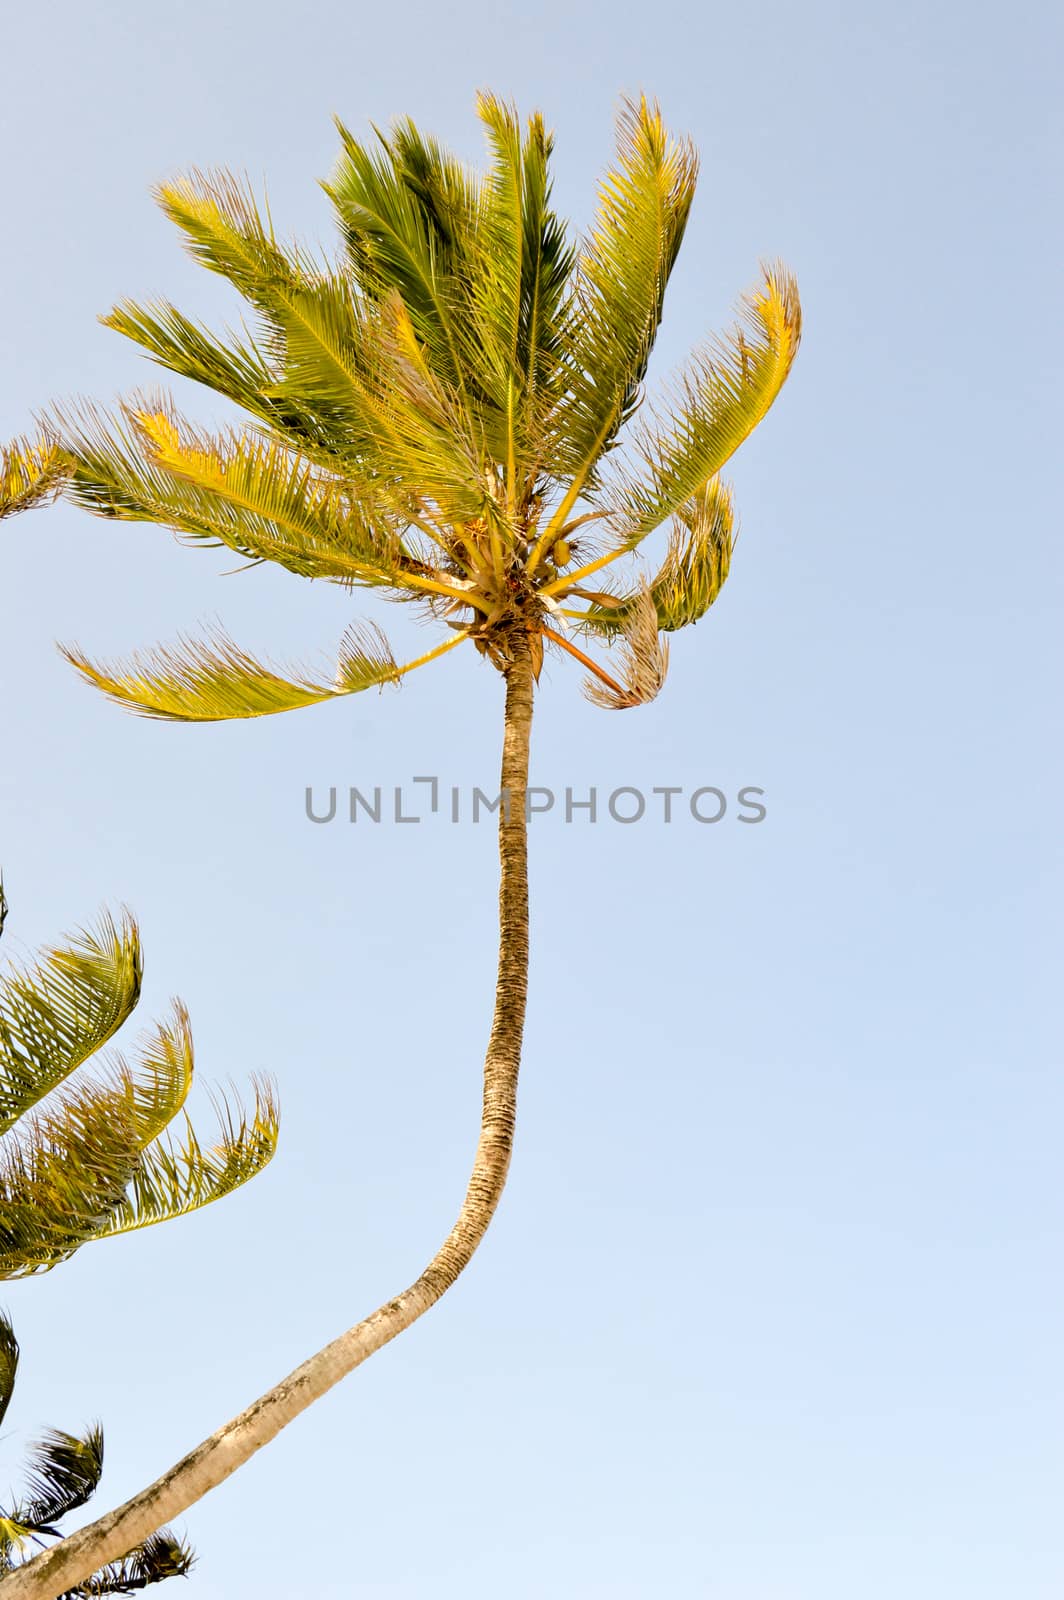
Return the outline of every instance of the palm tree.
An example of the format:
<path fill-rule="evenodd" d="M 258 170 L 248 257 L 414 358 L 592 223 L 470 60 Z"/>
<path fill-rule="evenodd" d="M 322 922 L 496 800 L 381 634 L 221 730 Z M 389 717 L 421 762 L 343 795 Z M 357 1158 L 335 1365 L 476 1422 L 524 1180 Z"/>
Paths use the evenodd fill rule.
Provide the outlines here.
<path fill-rule="evenodd" d="M 11 1587 L 11 1598 L 48 1595 L 188 1505 L 222 1480 L 315 1399 L 422 1315 L 456 1281 L 484 1234 L 503 1190 L 513 1139 L 528 967 L 526 793 L 534 688 L 546 649 L 579 662 L 595 703 L 620 710 L 651 700 L 666 677 L 664 634 L 697 621 L 714 601 L 730 566 L 732 499 L 717 474 L 774 402 L 797 353 L 801 316 L 794 280 L 776 265 L 745 300 L 738 327 L 698 350 L 655 406 L 642 403 L 645 374 L 695 191 L 697 156 L 689 142 L 674 140 L 646 99 L 625 104 L 590 236 L 575 244 L 551 204 L 551 138 L 537 114 L 523 128 L 513 108 L 488 95 L 477 102 L 491 152 L 486 176 L 472 174 L 407 120 L 365 145 L 340 124 L 341 157 L 326 188 L 344 239 L 341 259 L 327 262 L 281 242 L 245 182 L 225 173 L 195 174 L 160 185 L 156 196 L 196 259 L 231 282 L 246 299 L 254 325 L 241 336 L 217 336 L 166 302 L 120 304 L 105 319 L 169 370 L 202 383 L 246 413 L 246 424 L 213 434 L 186 422 L 165 395 L 135 397 L 111 417 L 88 406 L 58 417 L 75 502 L 103 517 L 162 523 L 190 542 L 228 546 L 252 563 L 272 561 L 297 574 L 411 603 L 448 633 L 421 657 L 400 665 L 375 624 L 349 628 L 331 680 L 261 660 L 218 632 L 105 665 L 69 650 L 82 675 L 121 704 L 158 719 L 206 721 L 283 712 L 396 681 L 448 651 L 470 643 L 504 678 L 498 981 L 486 1059 L 481 1132 L 466 1198 L 449 1236 L 414 1283 L 333 1342 L 122 1508 L 36 1560 Z M 613 576 L 663 523 L 671 526 L 661 564 L 650 578 Z M 613 670 L 589 652 L 596 642 L 621 661 Z"/>
<path fill-rule="evenodd" d="M 135 1067 L 118 1055 L 94 1071 L 90 1064 L 131 1016 L 141 992 L 142 956 L 138 927 L 128 914 L 116 921 L 107 915 L 63 946 L 48 950 L 35 965 L 16 965 L 0 979 L 0 1279 L 11 1279 L 50 1269 L 89 1242 L 138 1230 L 198 1209 L 226 1195 L 262 1170 L 275 1153 L 278 1128 L 276 1106 L 268 1083 L 255 1082 L 252 1112 L 220 1099 L 220 1137 L 212 1147 L 202 1145 L 183 1109 L 193 1081 L 193 1048 L 187 1013 L 180 1002 L 140 1048 Z M 8 908 L 0 884 L 0 932 Z"/>
<path fill-rule="evenodd" d="M 57 1522 L 87 1504 L 98 1486 L 103 1468 L 103 1433 L 95 1424 L 82 1437 L 51 1428 L 34 1447 L 30 1460 L 27 1495 L 7 1509 L 0 1507 L 0 1575 L 19 1570 L 16 1556 L 29 1543 L 44 1547 L 46 1539 L 60 1537 Z M 188 1546 L 163 1529 L 136 1548 L 66 1592 L 69 1598 L 131 1594 L 168 1577 L 187 1575 L 194 1561 Z M 0 1424 L 5 1416 L 13 1394 L 20 1350 L 10 1323 L 0 1312 Z"/>

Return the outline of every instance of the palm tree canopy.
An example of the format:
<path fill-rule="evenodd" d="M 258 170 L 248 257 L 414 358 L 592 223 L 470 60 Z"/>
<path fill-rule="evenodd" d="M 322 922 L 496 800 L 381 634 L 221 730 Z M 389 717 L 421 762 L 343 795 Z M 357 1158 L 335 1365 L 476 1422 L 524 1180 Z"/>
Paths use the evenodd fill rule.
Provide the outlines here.
<path fill-rule="evenodd" d="M 288 710 L 387 682 L 467 638 L 503 668 L 517 629 L 528 636 L 538 668 L 545 641 L 591 666 L 599 703 L 631 706 L 657 693 L 666 663 L 657 635 L 694 623 L 715 600 L 729 568 L 733 536 L 732 499 L 717 475 L 775 400 L 797 353 L 801 318 L 795 282 L 780 265 L 766 268 L 732 332 L 705 343 L 653 402 L 642 403 L 647 366 L 695 192 L 698 160 L 690 142 L 673 138 L 647 99 L 625 103 L 590 235 L 576 242 L 551 205 L 552 138 L 537 114 L 523 125 L 512 107 L 487 94 L 477 101 L 490 152 L 487 172 L 474 174 L 408 120 L 362 143 L 339 123 L 340 157 L 325 187 L 342 234 L 342 255 L 327 261 L 280 240 L 245 182 L 224 172 L 194 173 L 159 185 L 156 198 L 196 259 L 238 288 L 250 311 L 244 331 L 217 336 L 164 301 L 118 304 L 103 321 L 139 343 L 164 368 L 207 385 L 246 413 L 245 424 L 211 433 L 184 420 L 166 395 L 134 396 L 113 416 L 85 406 L 58 416 L 74 500 L 100 516 L 165 524 L 189 541 L 228 546 L 251 562 L 272 561 L 298 574 L 419 603 L 453 631 L 443 645 L 401 668 L 378 632 L 352 631 L 330 682 L 258 660 L 223 636 L 189 640 L 111 667 L 68 652 L 84 676 L 122 703 L 162 719 L 213 720 Z M 656 575 L 607 588 L 586 583 L 665 524 L 672 530 Z M 574 631 L 628 652 L 626 688 L 572 645 Z"/>
<path fill-rule="evenodd" d="M 142 956 L 137 925 L 127 914 L 116 921 L 108 916 L 64 945 L 49 950 L 33 965 L 12 964 L 0 979 L 0 1278 L 14 1278 L 51 1268 L 89 1241 L 131 1231 L 195 1210 L 231 1192 L 266 1167 L 277 1146 L 278 1120 L 273 1091 L 265 1081 L 254 1082 L 252 1109 L 219 1099 L 220 1130 L 213 1145 L 202 1146 L 184 1109 L 193 1080 L 193 1049 L 187 1014 L 177 1001 L 168 1020 L 155 1026 L 132 1063 L 119 1054 L 99 1055 L 135 1010 L 141 990 Z M 0 886 L 0 931 L 7 908 Z"/>

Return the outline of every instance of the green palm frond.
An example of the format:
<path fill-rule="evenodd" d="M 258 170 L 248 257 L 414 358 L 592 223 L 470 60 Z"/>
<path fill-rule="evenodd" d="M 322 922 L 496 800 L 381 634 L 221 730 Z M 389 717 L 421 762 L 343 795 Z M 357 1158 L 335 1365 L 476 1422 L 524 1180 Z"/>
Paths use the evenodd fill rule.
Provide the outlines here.
<path fill-rule="evenodd" d="M 393 404 L 403 396 L 402 371 L 392 370 L 390 348 L 347 279 L 298 252 L 282 249 L 259 212 L 249 188 L 229 173 L 193 174 L 156 190 L 164 211 L 182 228 L 193 254 L 206 265 L 228 277 L 266 319 L 264 337 L 278 374 L 277 388 L 311 413 L 354 470 L 369 457 L 385 466 L 385 479 L 406 479 L 453 513 L 475 515 L 483 499 L 483 486 L 475 464 L 468 468 L 468 440 L 462 441 L 456 429 L 421 431 L 418 408 Z"/>
<path fill-rule="evenodd" d="M 101 1081 L 91 1079 L 67 1088 L 43 1110 L 24 1119 L 0 1148 L 0 1278 L 12 1278 L 51 1268 L 97 1236 L 124 1197 L 142 1156 L 127 1086 L 120 1073 Z"/>
<path fill-rule="evenodd" d="M 48 1429 L 32 1452 L 28 1472 L 29 1499 L 17 1507 L 15 1514 L 18 1520 L 40 1532 L 57 1533 L 51 1525 L 87 1503 L 98 1486 L 103 1468 L 103 1434 L 99 1426 L 92 1426 L 82 1438 L 58 1429 Z"/>
<path fill-rule="evenodd" d="M 470 410 L 459 393 L 435 372 L 416 336 L 408 310 L 398 295 L 391 295 L 381 309 L 378 382 L 383 407 L 399 444 L 381 441 L 381 459 L 404 487 L 407 503 L 428 504 L 435 514 L 433 520 L 453 525 L 496 514 L 496 469 L 482 422 L 483 409 Z"/>
<path fill-rule="evenodd" d="M 174 1000 L 169 1020 L 155 1025 L 139 1049 L 136 1067 L 131 1067 L 125 1057 L 116 1057 L 110 1078 L 125 1097 L 133 1137 L 141 1152 L 162 1135 L 184 1107 L 192 1086 L 194 1071 L 194 1055 L 190 1022 L 186 1007 Z"/>
<path fill-rule="evenodd" d="M 264 221 L 249 185 L 228 171 L 194 171 L 156 186 L 154 194 L 162 210 L 183 232 L 189 253 L 206 268 L 227 278 L 248 299 L 270 316 L 285 293 L 313 274 L 318 265 L 301 252 L 286 250 L 279 244 L 269 221 Z"/>
<path fill-rule="evenodd" d="M 338 435 L 334 417 L 319 403 L 309 403 L 284 386 L 284 352 L 271 358 L 245 330 L 242 339 L 231 333 L 224 342 L 162 299 L 142 305 L 126 299 L 100 319 L 104 325 L 125 335 L 143 348 L 163 368 L 207 386 L 245 410 L 276 439 L 328 471 L 348 472 L 355 453 L 348 435 Z M 267 342 L 277 346 L 279 334 L 275 324 L 267 334 Z"/>
<path fill-rule="evenodd" d="M 669 138 L 658 108 L 643 100 L 625 103 L 617 125 L 617 163 L 602 182 L 595 225 L 576 262 L 577 314 L 570 328 L 565 355 L 568 386 L 553 418 L 553 458 L 571 477 L 571 484 L 551 525 L 556 533 L 581 492 L 594 486 L 597 463 L 635 408 L 661 317 L 666 285 L 680 248 L 694 194 L 698 164 L 692 145 Z"/>
<path fill-rule="evenodd" d="M 12 1327 L 4 1315 L 0 1312 L 0 1426 L 2 1424 L 13 1394 L 17 1373 L 19 1357 L 19 1346 Z"/>
<path fill-rule="evenodd" d="M 3 980 L 0 1039 L 7 1053 L 0 1074 L 4 1121 L 0 1149 L 0 1278 L 14 1278 L 51 1268 L 90 1241 L 185 1214 L 227 1194 L 263 1169 L 275 1151 L 278 1132 L 277 1108 L 269 1084 L 254 1079 L 251 1110 L 230 1099 L 216 1102 L 220 1128 L 214 1144 L 204 1149 L 183 1110 L 193 1081 L 194 1061 L 187 1012 L 175 1001 L 172 1017 L 152 1030 L 132 1063 L 117 1054 L 81 1072 L 132 1012 L 140 993 L 141 957 L 137 925 L 127 916 L 116 924 L 110 917 L 30 967 L 18 967 Z M 12 1382 L 17 1349 L 0 1352 L 0 1386 L 6 1369 Z M 177 1117 L 184 1118 L 180 1138 L 172 1132 Z"/>
<path fill-rule="evenodd" d="M 715 601 L 729 572 L 735 536 L 734 502 L 730 489 L 717 478 L 713 478 L 675 514 L 665 560 L 648 587 L 656 608 L 660 630 L 670 633 L 697 621 Z M 611 637 L 621 629 L 638 596 L 614 593 L 598 596 L 581 618 L 582 628 Z"/>
<path fill-rule="evenodd" d="M 251 338 L 242 343 L 234 334 L 225 344 L 201 325 L 188 319 L 168 301 L 160 299 L 141 304 L 126 298 L 99 319 L 102 325 L 125 335 L 146 350 L 161 367 L 207 386 L 283 432 L 287 421 L 298 427 L 301 419 L 288 417 L 292 404 L 270 398 L 277 381 L 277 373 Z"/>
<path fill-rule="evenodd" d="M 530 118 L 524 138 L 516 109 L 490 94 L 478 95 L 477 109 L 487 132 L 492 164 L 482 190 L 477 249 L 466 270 L 475 336 L 476 371 L 487 385 L 496 417 L 488 435 L 504 472 L 510 506 L 526 503 L 534 485 L 534 466 L 545 447 L 544 420 L 560 393 L 551 382 L 557 375 L 566 293 L 574 258 L 561 221 L 551 212 L 548 164 L 552 143 L 538 114 Z"/>
<path fill-rule="evenodd" d="M 65 453 L 56 439 L 46 433 L 34 440 L 20 438 L 0 447 L 0 519 L 46 504 L 60 492 L 67 463 Z"/>
<path fill-rule="evenodd" d="M 205 1149 L 186 1115 L 181 1138 L 166 1133 L 143 1151 L 122 1201 L 115 1207 L 97 1235 L 101 1238 L 134 1231 L 198 1210 L 232 1192 L 263 1170 L 275 1152 L 278 1130 L 278 1112 L 271 1088 L 264 1081 L 254 1081 L 254 1107 L 251 1112 L 221 1097 L 214 1096 L 220 1131 L 215 1144 Z"/>
<path fill-rule="evenodd" d="M 731 490 L 714 477 L 676 514 L 665 561 L 650 586 L 661 629 L 669 633 L 696 622 L 715 601 L 728 575 L 734 543 L 734 508 Z"/>
<path fill-rule="evenodd" d="M 521 311 L 518 345 L 518 361 L 525 378 L 527 404 L 539 411 L 558 399 L 558 381 L 567 325 L 568 291 L 577 251 L 568 241 L 565 223 L 552 209 L 549 164 L 555 143 L 538 112 L 529 119 L 522 155 L 522 212 L 524 235 L 522 255 Z"/>
<path fill-rule="evenodd" d="M 167 1578 L 187 1576 L 194 1564 L 194 1556 L 189 1546 L 165 1529 L 154 1534 L 140 1546 L 120 1560 L 108 1564 L 88 1580 L 60 1596 L 58 1600 L 91 1600 L 95 1597 L 109 1595 L 130 1595 Z"/>
<path fill-rule="evenodd" d="M 373 370 L 379 359 L 379 339 L 374 341 L 374 326 L 348 280 L 301 253 L 279 247 L 271 226 L 262 219 L 249 186 L 230 173 L 195 173 L 158 187 L 156 194 L 165 212 L 182 230 L 193 256 L 229 279 L 261 314 L 266 352 L 277 373 L 274 389 L 294 399 L 298 408 L 311 410 L 323 434 L 352 468 L 381 451 L 402 459 L 402 442 L 382 400 Z"/>
<path fill-rule="evenodd" d="M 166 405 L 147 398 L 143 404 L 123 406 L 124 427 L 99 417 L 84 429 L 78 444 L 82 461 L 93 451 L 92 467 L 74 476 L 73 491 L 95 501 L 94 510 L 110 504 L 117 516 L 135 520 L 168 518 L 170 525 L 190 538 L 222 544 L 254 561 L 270 560 L 304 576 L 369 587 L 399 582 L 401 555 L 395 534 L 384 513 L 367 503 L 358 485 L 323 472 L 284 442 L 229 430 L 213 436 L 182 428 Z M 129 497 L 131 460 L 138 462 L 141 493 L 136 501 Z"/>
<path fill-rule="evenodd" d="M 635 544 L 689 500 L 708 479 L 714 477 L 767 413 L 790 372 L 801 336 L 801 310 L 794 279 L 780 266 L 767 270 L 763 286 L 745 299 L 741 322 L 729 336 L 716 339 L 694 357 L 689 368 L 674 382 L 664 417 L 651 413 L 637 427 L 632 449 L 649 466 L 650 478 L 641 478 L 621 467 L 614 506 L 628 543 Z"/>
<path fill-rule="evenodd" d="M 373 623 L 350 627 L 342 640 L 335 677 L 328 684 L 298 671 L 287 676 L 245 652 L 216 627 L 203 640 L 183 638 L 175 645 L 135 654 L 123 663 L 99 666 L 74 647 L 61 647 L 64 655 L 86 679 L 120 705 L 153 718 L 170 721 L 215 721 L 280 713 L 397 681 L 400 674 L 385 637 Z"/>
<path fill-rule="evenodd" d="M 356 288 L 371 302 L 381 302 L 398 292 L 439 378 L 462 392 L 468 363 L 463 356 L 463 299 L 454 286 L 461 281 L 460 263 L 469 256 L 479 207 L 476 187 L 457 161 L 405 119 L 396 126 L 390 139 L 375 130 L 379 149 L 372 151 L 360 142 L 336 119 L 343 149 L 329 181 L 323 187 L 336 209 L 346 247 L 349 270 Z"/>
<path fill-rule="evenodd" d="M 13 967 L 0 982 L 0 1134 L 6 1133 L 23 1115 L 57 1087 L 116 1033 L 133 1011 L 141 994 L 142 958 L 136 926 L 127 915 L 116 921 L 105 915 L 94 929 L 87 930 L 65 947 L 49 950 L 37 967 Z"/>
<path fill-rule="evenodd" d="M 506 464 L 508 484 L 513 485 L 516 461 L 517 409 L 523 384 L 520 363 L 525 234 L 523 210 L 524 193 L 521 127 L 515 110 L 492 95 L 478 95 L 477 112 L 485 126 L 493 159 L 483 190 L 475 269 L 468 274 L 484 374 L 496 409 L 503 415 L 499 455 Z"/>

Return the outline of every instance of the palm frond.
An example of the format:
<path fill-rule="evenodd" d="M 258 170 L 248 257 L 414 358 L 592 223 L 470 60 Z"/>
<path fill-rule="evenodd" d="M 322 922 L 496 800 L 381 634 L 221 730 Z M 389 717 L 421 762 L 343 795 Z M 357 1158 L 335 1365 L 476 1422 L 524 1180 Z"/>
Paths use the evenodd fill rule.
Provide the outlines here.
<path fill-rule="evenodd" d="M 137 411 L 125 409 L 144 441 L 154 468 L 171 479 L 170 497 L 177 510 L 187 504 L 192 527 L 209 520 L 219 531 L 219 539 L 231 548 L 256 560 L 268 559 L 304 575 L 371 587 L 399 581 L 400 557 L 397 534 L 361 485 L 320 472 L 309 460 L 282 443 L 230 430 L 213 437 L 186 429 L 184 438 L 173 413 L 165 410 Z"/>
<path fill-rule="evenodd" d="M 211 269 L 225 274 L 262 314 L 270 363 L 278 372 L 273 388 L 275 398 L 294 401 L 296 412 L 311 415 L 323 438 L 335 445 L 352 466 L 373 465 L 377 449 L 390 442 L 394 454 L 396 439 L 378 395 L 367 381 L 368 342 L 374 326 L 348 280 L 298 251 L 281 249 L 270 226 L 262 220 L 249 185 L 226 172 L 194 173 L 156 190 L 164 211 L 182 228 L 193 254 Z"/>
<path fill-rule="evenodd" d="M 648 586 L 643 586 L 632 603 L 623 622 L 621 644 L 624 655 L 624 685 L 622 689 L 611 687 L 598 678 L 590 676 L 584 683 L 584 695 L 594 704 L 606 709 L 629 709 L 649 702 L 660 692 L 667 674 L 669 654 L 668 645 L 660 639 L 657 608 Z"/>
<path fill-rule="evenodd" d="M 35 968 L 13 968 L 0 984 L 0 1134 L 4 1133 L 108 1041 L 130 1016 L 140 996 L 142 962 L 139 935 L 135 922 L 126 915 L 117 922 L 105 915 L 95 928 L 81 931 L 67 947 L 51 949 Z"/>
<path fill-rule="evenodd" d="M 398 124 L 390 139 L 377 132 L 378 151 L 367 150 L 337 119 L 343 149 L 330 179 L 323 187 L 336 208 L 354 282 L 369 300 L 381 302 L 398 292 L 438 377 L 460 393 L 464 390 L 467 363 L 463 359 L 462 303 L 454 288 L 460 259 L 468 255 L 478 207 L 477 187 L 458 162 L 407 120 Z"/>
<path fill-rule="evenodd" d="M 0 1576 L 14 1570 L 19 1563 L 14 1559 L 28 1541 L 34 1537 L 34 1530 L 20 1522 L 16 1517 L 0 1512 Z"/>
<path fill-rule="evenodd" d="M 698 621 L 715 601 L 728 575 L 734 543 L 734 507 L 732 492 L 715 477 L 706 484 L 676 514 L 665 561 L 649 587 L 656 607 L 660 629 L 671 632 Z"/>
<path fill-rule="evenodd" d="M 151 1585 L 171 1577 L 187 1576 L 194 1564 L 194 1556 L 186 1542 L 178 1540 L 169 1529 L 161 1529 L 120 1560 L 108 1564 L 87 1580 L 61 1595 L 57 1600 L 91 1600 L 97 1596 L 134 1594 Z"/>
<path fill-rule="evenodd" d="M 156 1023 L 139 1051 L 137 1066 L 132 1068 L 123 1058 L 117 1058 L 111 1079 L 125 1099 L 133 1139 L 142 1151 L 162 1134 L 183 1109 L 192 1085 L 194 1070 L 194 1053 L 189 1015 L 183 1004 L 175 999 L 168 1022 Z"/>
<path fill-rule="evenodd" d="M 64 1088 L 46 1109 L 22 1120 L 16 1134 L 0 1142 L 0 1278 L 13 1278 L 50 1269 L 97 1235 L 122 1200 L 141 1157 L 128 1086 L 118 1077 Z"/>
<path fill-rule="evenodd" d="M 158 204 L 183 233 L 189 253 L 206 268 L 227 278 L 245 297 L 269 314 L 273 311 L 277 296 L 317 266 L 304 255 L 284 249 L 278 242 L 271 224 L 262 217 L 249 182 L 225 170 L 193 171 L 156 186 L 154 192 Z"/>
<path fill-rule="evenodd" d="M 710 480 L 675 514 L 665 560 L 649 586 L 662 632 L 671 632 L 695 622 L 713 605 L 728 575 L 734 543 L 735 525 L 733 495 L 718 477 Z M 592 603 L 579 621 L 587 631 L 613 637 L 621 630 L 639 593 L 623 594 L 615 590 L 593 595 L 580 590 Z"/>
<path fill-rule="evenodd" d="M 486 128 L 493 161 L 483 188 L 479 235 L 480 244 L 470 288 L 476 309 L 482 346 L 493 379 L 494 399 L 506 417 L 502 459 L 510 465 L 509 477 L 513 476 L 516 399 L 522 376 L 519 365 L 524 267 L 523 170 L 521 130 L 516 110 L 493 95 L 481 94 L 477 98 L 477 111 Z"/>
<path fill-rule="evenodd" d="M 66 467 L 66 458 L 57 440 L 45 432 L 35 440 L 19 438 L 0 448 L 0 519 L 47 503 L 57 495 L 61 488 Z"/>
<path fill-rule="evenodd" d="M 522 260 L 521 315 L 517 358 L 526 378 L 527 403 L 543 409 L 555 396 L 554 381 L 558 374 L 566 326 L 567 292 L 575 260 L 575 250 L 568 240 L 565 222 L 552 209 L 549 165 L 554 145 L 553 136 L 548 133 L 538 112 L 529 119 L 522 155 L 522 217 L 524 233 Z"/>
<path fill-rule="evenodd" d="M 19 1357 L 19 1346 L 12 1326 L 5 1315 L 0 1311 L 0 1425 L 2 1425 L 13 1394 L 17 1373 Z"/>
<path fill-rule="evenodd" d="M 201 325 L 190 320 L 168 301 L 159 300 L 143 305 L 125 299 L 99 321 L 137 343 L 163 368 L 202 384 L 240 406 L 296 448 L 325 456 L 328 465 L 335 465 L 335 452 L 329 448 L 332 438 L 309 407 L 299 405 L 292 396 L 278 391 L 279 369 L 249 336 L 242 341 L 232 334 L 225 343 Z"/>
<path fill-rule="evenodd" d="M 476 250 L 462 267 L 471 309 L 469 321 L 475 332 L 475 369 L 490 398 L 494 412 L 486 421 L 486 435 L 505 474 L 510 507 L 528 506 L 545 449 L 544 420 L 560 391 L 552 381 L 557 376 L 564 319 L 565 293 L 575 257 L 563 224 L 550 207 L 549 160 L 553 144 L 538 113 L 530 118 L 524 137 L 516 109 L 490 94 L 478 95 L 477 110 L 486 129 L 493 162 L 482 188 Z"/>
<path fill-rule="evenodd" d="M 218 1139 L 205 1149 L 186 1115 L 181 1138 L 167 1131 L 143 1151 L 124 1196 L 94 1237 L 104 1238 L 135 1231 L 190 1213 L 222 1198 L 261 1173 L 276 1152 L 279 1127 L 277 1106 L 272 1087 L 264 1080 L 253 1080 L 254 1106 L 249 1112 L 238 1101 L 214 1096 L 219 1126 Z"/>
<path fill-rule="evenodd" d="M 552 473 L 561 469 L 571 477 L 571 484 L 550 527 L 555 536 L 581 492 L 594 486 L 597 463 L 637 404 L 649 357 L 660 322 L 666 285 L 681 243 L 694 194 L 698 162 L 692 144 L 670 139 L 658 108 L 643 100 L 625 102 L 618 124 L 616 164 L 603 180 L 594 228 L 577 258 L 575 273 L 576 304 L 564 355 L 568 387 L 553 419 Z"/>
<path fill-rule="evenodd" d="M 48 1429 L 33 1450 L 28 1471 L 29 1499 L 17 1507 L 15 1513 L 18 1520 L 40 1532 L 56 1534 L 57 1530 L 52 1525 L 87 1503 L 98 1486 L 103 1468 L 103 1434 L 99 1426 L 93 1426 L 81 1437 L 56 1429 Z"/>
<path fill-rule="evenodd" d="M 219 628 L 211 629 L 206 639 L 181 638 L 176 645 L 133 654 L 125 663 L 96 664 L 77 648 L 60 647 L 65 657 L 88 681 L 120 705 L 155 719 L 180 722 L 219 721 L 279 713 L 330 700 L 374 686 L 396 681 L 399 672 L 383 634 L 373 624 L 350 628 L 342 643 L 336 677 L 328 684 L 300 672 L 287 676 L 243 651 Z"/>
<path fill-rule="evenodd" d="M 132 1065 L 120 1055 L 103 1058 L 88 1075 L 75 1072 L 102 1048 L 133 1011 L 140 994 L 141 956 L 136 924 L 126 915 L 118 922 L 104 916 L 98 927 L 9 975 L 0 992 L 0 1278 L 15 1278 L 50 1269 L 90 1241 L 180 1215 L 219 1198 L 261 1171 L 276 1150 L 278 1109 L 270 1084 L 253 1078 L 254 1103 L 248 1111 L 237 1101 L 216 1101 L 221 1131 L 213 1146 L 204 1150 L 186 1114 L 182 1139 L 170 1132 L 186 1104 L 194 1072 L 191 1032 L 185 1007 L 175 1001 L 171 1017 L 149 1033 Z M 374 636 L 355 635 L 346 640 L 340 671 L 353 688 L 379 644 Z M 9 1327 L 0 1319 L 0 1421 L 10 1397 L 18 1351 Z M 0 912 L 7 910 L 0 884 Z"/>
<path fill-rule="evenodd" d="M 439 521 L 451 526 L 494 514 L 496 495 L 494 473 L 476 416 L 465 406 L 459 393 L 437 375 L 418 339 L 408 310 L 400 296 L 393 294 L 382 305 L 377 335 L 377 380 L 380 410 L 391 436 L 381 435 L 377 442 L 378 461 L 395 481 L 399 505 L 429 505 Z"/>
<path fill-rule="evenodd" d="M 198 432 L 177 417 L 167 396 L 141 396 L 124 403 L 117 417 L 86 406 L 55 411 L 71 459 L 68 495 L 93 514 L 110 519 L 163 523 L 191 543 L 228 547 L 252 562 L 269 560 L 301 576 L 353 586 L 422 592 L 421 563 L 409 555 L 402 538 L 403 521 L 387 503 L 388 490 L 379 476 L 373 483 L 325 470 L 284 440 L 230 430 L 214 435 Z"/>
<path fill-rule="evenodd" d="M 745 299 L 739 324 L 729 336 L 711 342 L 675 382 L 665 416 L 650 415 L 638 426 L 632 447 L 649 468 L 649 479 L 620 467 L 614 502 L 627 542 L 633 545 L 689 500 L 706 481 L 714 477 L 767 413 L 791 370 L 801 334 L 801 309 L 795 281 L 780 265 L 767 269 L 763 286 Z"/>
<path fill-rule="evenodd" d="M 47 1113 L 24 1123 L 17 1140 L 6 1142 L 0 1154 L 0 1278 L 10 1278 L 50 1269 L 90 1241 L 147 1227 L 188 1213 L 220 1199 L 262 1171 L 276 1151 L 279 1116 L 272 1087 L 253 1078 L 253 1105 L 249 1111 L 236 1100 L 215 1097 L 220 1132 L 213 1144 L 205 1149 L 186 1114 L 180 1138 L 170 1131 L 191 1086 L 193 1067 L 191 1039 L 183 1009 L 178 1006 L 175 1023 L 159 1029 L 134 1071 L 120 1059 L 102 1079 L 66 1092 Z"/>

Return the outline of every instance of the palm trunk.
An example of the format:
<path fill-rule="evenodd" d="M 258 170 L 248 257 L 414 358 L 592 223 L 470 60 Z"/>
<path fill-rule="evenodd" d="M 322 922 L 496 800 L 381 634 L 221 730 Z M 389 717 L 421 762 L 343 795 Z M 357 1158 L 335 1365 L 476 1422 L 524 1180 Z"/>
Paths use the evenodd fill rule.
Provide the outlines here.
<path fill-rule="evenodd" d="M 494 1017 L 486 1056 L 480 1137 L 465 1199 L 453 1230 L 414 1284 L 329 1344 L 124 1505 L 67 1538 L 0 1581 L 3 1600 L 51 1600 L 88 1578 L 106 1562 L 120 1557 L 221 1483 L 311 1404 L 422 1316 L 454 1284 L 485 1234 L 503 1191 L 513 1146 L 517 1084 L 526 1004 L 528 961 L 528 909 L 526 795 L 533 694 L 533 671 L 526 635 L 520 633 L 506 677 L 505 725 L 501 775 L 500 842 L 499 960 Z"/>

